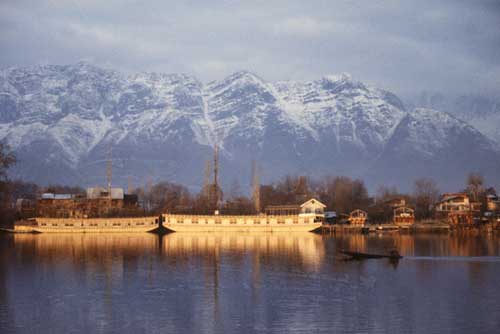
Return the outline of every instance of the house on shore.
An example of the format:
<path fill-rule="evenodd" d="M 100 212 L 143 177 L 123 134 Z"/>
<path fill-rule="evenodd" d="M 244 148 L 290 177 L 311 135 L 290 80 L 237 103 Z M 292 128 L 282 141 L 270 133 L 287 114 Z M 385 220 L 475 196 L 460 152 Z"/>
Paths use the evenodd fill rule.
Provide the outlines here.
<path fill-rule="evenodd" d="M 393 222 L 395 225 L 402 226 L 408 226 L 414 224 L 415 220 L 415 216 L 414 211 L 413 209 L 407 206 L 401 206 L 396 208 L 395 208 L 393 212 Z"/>
<path fill-rule="evenodd" d="M 406 198 L 402 196 L 398 196 L 393 198 L 386 201 L 385 204 L 387 206 L 391 209 L 393 214 L 392 220 L 393 224 L 400 226 L 407 226 L 412 225 L 415 221 L 415 214 L 414 209 L 410 207 Z"/>
<path fill-rule="evenodd" d="M 362 226 L 367 222 L 368 216 L 367 212 L 364 211 L 359 209 L 356 209 L 349 214 L 349 218 L 348 219 L 350 224 Z"/>
<path fill-rule="evenodd" d="M 445 220 L 447 223 L 455 225 L 472 225 L 476 218 L 480 216 L 481 202 L 472 202 L 466 193 L 446 193 L 442 195 L 441 199 L 436 206 L 436 219 Z"/>

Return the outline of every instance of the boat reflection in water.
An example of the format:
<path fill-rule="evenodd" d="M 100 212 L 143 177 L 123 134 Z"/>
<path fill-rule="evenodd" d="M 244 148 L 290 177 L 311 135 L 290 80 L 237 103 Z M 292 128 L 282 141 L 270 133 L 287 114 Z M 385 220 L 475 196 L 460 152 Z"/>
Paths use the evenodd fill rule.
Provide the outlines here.
<path fill-rule="evenodd" d="M 264 232 L 260 233 L 256 232 L 249 233 L 225 232 L 215 232 L 213 233 L 174 233 L 167 235 L 163 241 L 163 248 L 167 257 L 175 257 L 179 255 L 195 256 L 198 255 L 227 255 L 231 258 L 237 258 L 249 254 L 261 256 L 268 260 L 291 261 L 312 270 L 319 267 L 324 258 L 325 250 L 321 236 L 312 233 L 304 232 L 296 232 L 288 234 L 282 233 L 268 233 Z"/>
<path fill-rule="evenodd" d="M 16 247 L 21 247 L 27 251 L 31 251 L 40 256 L 40 260 L 44 260 L 44 256 L 50 255 L 51 257 L 76 258 L 87 255 L 97 255 L 101 256 L 121 254 L 133 254 L 140 255 L 158 249 L 159 241 L 158 236 L 148 233 L 110 233 L 104 234 L 82 233 L 61 233 L 55 234 L 41 233 L 39 234 L 13 234 L 13 236 Z"/>

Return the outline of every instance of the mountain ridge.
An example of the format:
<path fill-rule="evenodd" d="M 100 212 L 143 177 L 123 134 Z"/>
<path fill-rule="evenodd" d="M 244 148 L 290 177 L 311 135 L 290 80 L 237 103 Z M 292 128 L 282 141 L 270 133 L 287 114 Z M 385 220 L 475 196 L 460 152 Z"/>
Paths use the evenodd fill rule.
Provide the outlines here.
<path fill-rule="evenodd" d="M 414 150 L 420 158 L 425 160 L 425 146 L 431 154 L 442 154 L 441 148 L 463 145 L 463 138 L 482 146 L 476 159 L 490 159 L 493 163 L 478 161 L 465 164 L 460 160 L 463 153 L 456 151 L 447 158 L 450 164 L 460 163 L 464 165 L 446 179 L 445 185 L 462 184 L 467 171 L 484 171 L 495 182 L 499 182 L 490 169 L 500 165 L 500 154 L 493 143 L 470 125 L 445 113 L 425 109 L 407 110 L 401 100 L 393 93 L 356 81 L 349 74 L 330 75 L 311 81 L 282 81 L 271 83 L 248 71 L 239 71 L 221 80 L 204 84 L 191 75 L 145 72 L 125 75 L 117 71 L 104 69 L 87 63 L 79 63 L 72 65 L 51 65 L 0 69 L 0 139 L 8 141 L 19 158 L 19 163 L 11 172 L 11 176 L 46 183 L 62 182 L 92 185 L 104 182 L 104 166 L 108 149 L 113 146 L 114 180 L 123 186 L 130 174 L 136 183 L 143 183 L 146 178 L 174 180 L 195 187 L 201 185 L 204 161 L 211 158 L 212 147 L 216 143 L 221 147 L 221 167 L 229 184 L 234 179 L 244 184 L 248 184 L 251 160 L 258 160 L 262 167 L 263 181 L 268 182 L 288 173 L 313 175 L 339 174 L 365 178 L 372 187 L 381 182 L 395 182 L 387 174 L 388 166 L 397 161 L 397 168 L 407 168 L 391 148 L 400 146 L 405 150 Z M 409 168 L 413 173 L 404 175 L 405 180 L 396 180 L 399 186 L 421 176 L 444 177 L 435 170 L 431 175 Z"/>

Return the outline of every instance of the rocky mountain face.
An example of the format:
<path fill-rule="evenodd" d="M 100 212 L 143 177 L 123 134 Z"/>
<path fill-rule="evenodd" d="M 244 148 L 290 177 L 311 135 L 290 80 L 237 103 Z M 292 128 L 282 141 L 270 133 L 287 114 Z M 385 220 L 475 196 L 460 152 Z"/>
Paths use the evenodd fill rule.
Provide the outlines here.
<path fill-rule="evenodd" d="M 364 178 L 372 188 L 380 184 L 399 185 L 402 189 L 409 188 L 415 179 L 422 176 L 434 177 L 444 186 L 460 187 L 469 171 L 483 172 L 491 182 L 499 182 L 500 154 L 494 143 L 473 127 L 449 114 L 427 109 L 407 110 L 396 95 L 354 80 L 348 75 L 328 76 L 309 82 L 268 82 L 250 72 L 237 72 L 223 80 L 204 84 L 187 75 L 148 73 L 129 75 L 96 67 L 86 63 L 65 66 L 40 66 L 24 68 L 11 68 L 0 71 L 0 139 L 7 140 L 17 155 L 19 162 L 11 171 L 12 176 L 43 183 L 59 183 L 89 185 L 103 184 L 105 180 L 105 162 L 111 151 L 113 162 L 113 184 L 125 186 L 130 176 L 134 186 L 143 185 L 148 179 L 177 181 L 194 188 L 202 184 L 204 161 L 211 159 L 213 146 L 216 142 L 221 152 L 221 174 L 226 186 L 236 180 L 245 186 L 249 182 L 251 160 L 259 161 L 262 181 L 268 182 L 286 174 L 321 175 L 346 175 Z"/>

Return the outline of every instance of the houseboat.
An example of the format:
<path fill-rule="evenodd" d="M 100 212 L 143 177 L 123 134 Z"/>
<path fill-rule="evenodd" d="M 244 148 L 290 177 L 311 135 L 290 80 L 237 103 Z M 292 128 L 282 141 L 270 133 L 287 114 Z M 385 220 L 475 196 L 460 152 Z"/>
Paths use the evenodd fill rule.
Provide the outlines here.
<path fill-rule="evenodd" d="M 266 208 L 265 214 L 257 215 L 245 215 L 237 216 L 213 214 L 215 215 L 186 215 L 170 214 L 166 213 L 162 215 L 163 226 L 171 231 L 180 232 L 217 232 L 221 231 L 244 232 L 310 232 L 320 227 L 324 218 L 324 210 L 326 206 L 322 203 L 315 199 L 311 199 L 299 205 L 271 206 Z"/>
<path fill-rule="evenodd" d="M 114 232 L 149 232 L 159 227 L 159 216 L 144 216 L 143 210 L 139 207 L 136 195 L 125 194 L 122 188 L 106 188 L 96 187 L 87 189 L 86 194 L 63 194 L 45 193 L 40 196 L 36 203 L 36 209 L 31 209 L 31 206 L 21 205 L 19 214 L 23 218 L 15 222 L 13 232 L 27 233 L 40 232 L 48 233 L 87 232 L 101 233 Z M 23 207 L 29 207 L 29 211 Z"/>
<path fill-rule="evenodd" d="M 150 217 L 131 217 L 109 218 L 44 218 L 40 217 L 17 221 L 14 225 L 13 232 L 24 233 L 84 233 L 134 232 L 149 232 L 159 228 L 158 217 Z"/>

